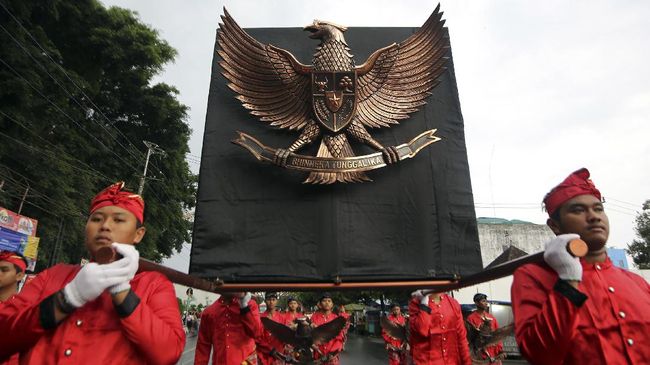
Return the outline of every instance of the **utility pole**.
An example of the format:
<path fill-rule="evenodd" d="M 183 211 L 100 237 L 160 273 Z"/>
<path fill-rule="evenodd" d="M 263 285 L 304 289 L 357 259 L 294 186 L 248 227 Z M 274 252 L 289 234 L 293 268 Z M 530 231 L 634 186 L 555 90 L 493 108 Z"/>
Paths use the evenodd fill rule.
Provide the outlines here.
<path fill-rule="evenodd" d="M 142 195 L 146 178 L 149 160 L 152 154 L 157 154 L 166 155 L 166 152 L 154 143 L 147 141 L 142 141 L 147 147 L 148 149 L 143 174 L 140 181 L 140 185 L 138 191 L 138 195 Z"/>
<path fill-rule="evenodd" d="M 25 192 L 22 197 L 19 208 L 17 213 L 20 214 L 22 210 L 23 206 L 24 203 L 30 188 L 28 182 L 27 185 Z"/>

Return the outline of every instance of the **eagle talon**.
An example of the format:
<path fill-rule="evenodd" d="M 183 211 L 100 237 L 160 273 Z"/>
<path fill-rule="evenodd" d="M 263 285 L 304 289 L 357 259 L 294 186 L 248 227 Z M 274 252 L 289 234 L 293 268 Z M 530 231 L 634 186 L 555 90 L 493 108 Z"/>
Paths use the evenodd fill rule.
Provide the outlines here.
<path fill-rule="evenodd" d="M 282 167 L 286 167 L 288 158 L 291 153 L 291 151 L 286 149 L 277 149 L 275 153 L 274 159 L 273 163 Z"/>
<path fill-rule="evenodd" d="M 393 164 L 398 162 L 399 160 L 399 155 L 396 148 L 394 146 L 390 146 L 381 150 L 382 153 L 385 161 L 387 165 Z"/>

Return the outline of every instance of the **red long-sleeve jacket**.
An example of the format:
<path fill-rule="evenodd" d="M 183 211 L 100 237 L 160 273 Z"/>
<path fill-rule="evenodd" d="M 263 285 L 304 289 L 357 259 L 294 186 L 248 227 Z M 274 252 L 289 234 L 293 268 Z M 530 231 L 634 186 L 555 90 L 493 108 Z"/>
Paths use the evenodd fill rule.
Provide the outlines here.
<path fill-rule="evenodd" d="M 250 364 L 257 364 L 255 339 L 261 332 L 261 322 L 257 303 L 251 299 L 247 307 L 240 309 L 238 298 L 231 298 L 228 302 L 221 297 L 203 311 L 195 353 L 195 365 L 208 365 L 211 349 L 213 349 L 212 365 L 241 365 L 246 361 Z"/>
<path fill-rule="evenodd" d="M 474 327 L 478 329 L 483 325 L 484 321 L 483 315 L 484 316 L 490 319 L 490 327 L 492 331 L 498 329 L 498 323 L 496 319 L 492 314 L 485 312 L 481 315 L 476 310 L 467 317 L 467 321 Z M 503 352 L 503 346 L 502 342 L 498 342 L 500 343 L 490 346 L 485 349 L 487 353 L 481 354 L 483 359 L 487 359 L 488 356 L 494 358 L 498 355 Z M 501 364 L 500 360 L 496 364 Z"/>
<path fill-rule="evenodd" d="M 409 312 L 410 334 L 409 343 L 411 347 L 411 353 L 414 363 L 421 365 L 454 365 L 458 364 L 471 365 L 471 359 L 469 353 L 469 347 L 466 336 L 466 330 L 459 303 L 448 295 L 442 293 L 440 302 L 436 304 L 431 298 L 428 306 L 421 305 L 420 301 L 414 298 L 409 304 Z"/>
<path fill-rule="evenodd" d="M 108 292 L 104 292 L 100 297 L 76 310 L 57 325 L 53 324 L 53 308 L 52 295 L 61 289 L 76 276 L 81 266 L 61 264 L 53 267 L 41 273 L 14 298 L 0 308 L 0 333 L 12 335 L 4 336 L 0 348 L 0 361 L 15 351 L 21 352 L 20 359 L 21 364 L 82 364 L 86 363 L 153 364 L 175 364 L 181 356 L 185 343 L 185 335 L 182 328 L 177 300 L 171 282 L 161 274 L 153 272 L 139 272 L 131 281 L 131 290 L 140 301 L 126 316 L 119 315 Z"/>
<path fill-rule="evenodd" d="M 527 264 L 515 271 L 511 294 L 515 324 L 515 335 L 522 354 L 533 364 L 650 364 L 650 336 L 646 335 L 650 327 L 650 286 L 642 277 L 614 266 L 608 258 L 605 262 L 589 264 L 582 260 L 583 276 L 577 290 L 564 281 L 558 279 L 558 275 L 547 264 Z"/>
<path fill-rule="evenodd" d="M 324 356 L 331 354 L 339 353 L 342 350 L 344 341 L 344 333 L 342 330 L 335 338 L 324 344 L 317 346 Z M 317 326 L 327 323 L 333 320 L 338 317 L 336 314 L 332 313 L 325 315 L 322 311 L 318 311 L 312 315 L 311 322 Z M 324 364 L 331 365 L 336 365 L 340 362 L 338 356 L 329 361 Z M 316 353 L 315 360 L 321 357 Z"/>
<path fill-rule="evenodd" d="M 257 345 L 257 351 L 258 359 L 262 365 L 270 365 L 279 362 L 274 357 L 270 355 L 271 351 L 274 350 L 282 354 L 284 350 L 284 344 L 267 330 L 262 326 L 259 336 L 256 341 Z M 285 316 L 279 312 L 274 312 L 272 316 L 269 316 L 269 312 L 267 311 L 261 315 L 261 317 L 270 319 L 276 322 L 284 324 Z"/>

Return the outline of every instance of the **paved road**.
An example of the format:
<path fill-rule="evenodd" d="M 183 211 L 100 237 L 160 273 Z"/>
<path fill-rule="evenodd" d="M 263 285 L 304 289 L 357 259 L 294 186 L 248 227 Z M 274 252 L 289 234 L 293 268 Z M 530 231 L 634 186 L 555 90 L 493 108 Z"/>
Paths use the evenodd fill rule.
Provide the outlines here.
<path fill-rule="evenodd" d="M 359 336 L 351 334 L 348 339 L 345 350 L 341 357 L 341 365 L 386 365 L 388 362 L 387 355 L 384 349 L 383 340 L 378 338 Z M 188 336 L 185 348 L 182 356 L 177 365 L 193 365 L 197 336 Z M 507 360 L 503 365 L 522 365 L 527 364 L 525 361 Z"/>

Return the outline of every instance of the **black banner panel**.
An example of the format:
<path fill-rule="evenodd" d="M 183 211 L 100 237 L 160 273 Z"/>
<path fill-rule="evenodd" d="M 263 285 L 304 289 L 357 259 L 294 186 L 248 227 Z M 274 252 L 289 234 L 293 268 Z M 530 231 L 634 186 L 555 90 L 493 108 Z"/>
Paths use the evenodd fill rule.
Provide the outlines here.
<path fill-rule="evenodd" d="M 218 54 L 214 56 L 201 163 L 197 206 L 195 216 L 190 273 L 205 278 L 219 278 L 228 283 L 279 282 L 390 281 L 442 279 L 455 274 L 466 275 L 480 271 L 482 266 L 462 118 L 450 49 L 446 69 L 424 106 L 409 118 L 389 128 L 368 128 L 371 135 L 384 146 L 397 146 L 410 141 L 427 130 L 438 129 L 435 133 L 441 140 L 422 149 L 416 156 L 385 167 L 365 172 L 372 182 L 323 185 L 303 184 L 309 173 L 284 168 L 256 160 L 249 151 L 231 142 L 240 130 L 272 148 L 288 148 L 299 136 L 300 131 L 278 130 L 250 115 L 227 86 L 227 81 L 221 74 Z M 363 64 L 371 53 L 394 42 L 401 42 L 418 29 L 412 28 L 351 28 L 344 34 L 357 65 Z M 301 63 L 309 64 L 319 42 L 311 39 L 299 28 L 255 28 L 246 31 L 261 43 L 274 45 L 292 52 Z M 350 138 L 352 148 L 357 157 L 377 152 Z M 320 141 L 297 152 L 303 155 L 316 156 Z"/>

